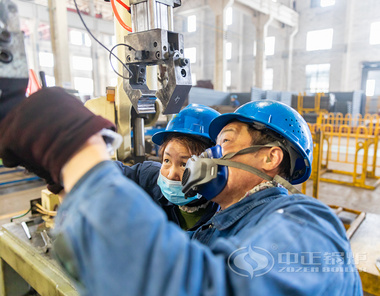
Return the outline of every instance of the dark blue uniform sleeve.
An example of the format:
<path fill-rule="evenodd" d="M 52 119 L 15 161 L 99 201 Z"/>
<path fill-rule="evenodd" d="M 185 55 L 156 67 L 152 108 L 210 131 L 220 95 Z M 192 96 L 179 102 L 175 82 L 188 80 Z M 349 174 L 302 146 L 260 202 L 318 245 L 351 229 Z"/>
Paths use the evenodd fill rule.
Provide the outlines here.
<path fill-rule="evenodd" d="M 157 184 L 157 180 L 160 172 L 161 164 L 157 162 L 151 161 L 146 161 L 142 163 L 138 163 L 132 166 L 125 166 L 122 162 L 118 161 L 113 162 L 120 168 L 124 176 L 133 181 L 146 191 L 147 194 L 152 197 L 153 200 L 157 202 L 162 195 L 160 188 Z"/>

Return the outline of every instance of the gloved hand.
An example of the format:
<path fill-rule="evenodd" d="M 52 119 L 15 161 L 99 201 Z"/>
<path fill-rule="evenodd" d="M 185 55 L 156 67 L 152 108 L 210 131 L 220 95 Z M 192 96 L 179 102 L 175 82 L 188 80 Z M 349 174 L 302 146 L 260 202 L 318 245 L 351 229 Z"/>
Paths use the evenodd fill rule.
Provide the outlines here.
<path fill-rule="evenodd" d="M 115 130 L 114 124 L 107 120 L 94 114 L 89 110 L 77 99 L 58 87 L 42 89 L 25 99 L 6 116 L 0 123 L 0 157 L 6 167 L 14 167 L 20 165 L 44 179 L 51 185 L 50 190 L 59 191 L 61 169 L 69 159 L 86 141 L 90 137 L 104 128 Z"/>

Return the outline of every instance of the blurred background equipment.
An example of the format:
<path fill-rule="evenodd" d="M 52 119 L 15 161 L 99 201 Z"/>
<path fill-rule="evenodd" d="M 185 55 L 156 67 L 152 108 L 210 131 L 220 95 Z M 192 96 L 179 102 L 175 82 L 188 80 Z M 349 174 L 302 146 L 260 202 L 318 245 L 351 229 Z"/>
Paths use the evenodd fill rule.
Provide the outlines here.
<path fill-rule="evenodd" d="M 24 99 L 28 81 L 28 70 L 24 42 L 24 35 L 20 28 L 18 12 L 17 6 L 10 0 L 0 0 L 0 121 L 12 107 Z"/>

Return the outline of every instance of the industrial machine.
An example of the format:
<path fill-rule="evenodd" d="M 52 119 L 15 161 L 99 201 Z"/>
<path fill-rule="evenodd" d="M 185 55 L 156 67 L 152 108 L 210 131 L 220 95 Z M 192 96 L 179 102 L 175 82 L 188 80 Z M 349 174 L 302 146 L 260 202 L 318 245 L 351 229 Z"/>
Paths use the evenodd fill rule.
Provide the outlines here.
<path fill-rule="evenodd" d="M 24 42 L 24 36 L 20 29 L 17 6 L 10 0 L 0 0 L 0 119 L 4 117 L 7 112 L 15 105 L 21 101 L 25 96 L 25 92 L 28 82 L 28 70 Z"/>
<path fill-rule="evenodd" d="M 162 114 L 174 114 L 179 112 L 191 88 L 191 74 L 189 60 L 184 57 L 184 43 L 182 35 L 173 31 L 173 9 L 181 5 L 181 0 L 131 0 L 129 10 L 131 17 L 131 32 L 124 37 L 123 44 L 125 49 L 123 55 L 119 57 L 123 64 L 123 89 L 116 89 L 116 91 L 123 91 L 132 104 L 133 108 L 128 114 L 120 113 L 114 118 L 117 125 L 125 121 L 132 126 L 132 131 L 121 128 L 120 130 L 125 132 L 125 137 L 129 137 L 133 134 L 133 151 L 118 151 L 118 159 L 123 160 L 130 154 L 135 162 L 139 162 L 145 160 L 145 151 L 144 126 L 156 120 L 160 111 L 158 106 L 162 105 Z M 0 95 L 1 101 L 0 118 L 6 114 L 13 106 L 23 99 L 28 81 L 28 70 L 25 51 L 23 34 L 20 29 L 16 5 L 10 0 L 0 0 Z M 147 75 L 149 70 L 157 80 L 156 87 L 148 87 L 147 80 Z M 116 101 L 116 109 L 121 108 Z M 130 150 L 130 148 L 121 147 L 125 150 Z M 114 0 L 112 4 L 115 9 Z M 158 105 L 157 99 L 161 102 Z"/>
<path fill-rule="evenodd" d="M 158 111 L 157 98 L 162 103 L 162 114 L 174 114 L 179 112 L 188 95 L 192 84 L 189 60 L 184 57 L 184 43 L 182 35 L 173 31 L 173 9 L 181 5 L 181 0 L 130 0 L 132 31 L 124 37 L 125 49 L 125 66 L 123 70 L 123 88 L 133 107 L 131 119 L 133 134 L 133 158 L 136 163 L 145 160 L 145 153 L 144 124 L 155 116 Z M 150 67 L 157 80 L 157 89 L 150 89 L 147 84 L 147 73 Z M 112 4 L 115 12 L 114 0 L 111 0 Z M 118 18 L 125 28 L 129 28 Z"/>

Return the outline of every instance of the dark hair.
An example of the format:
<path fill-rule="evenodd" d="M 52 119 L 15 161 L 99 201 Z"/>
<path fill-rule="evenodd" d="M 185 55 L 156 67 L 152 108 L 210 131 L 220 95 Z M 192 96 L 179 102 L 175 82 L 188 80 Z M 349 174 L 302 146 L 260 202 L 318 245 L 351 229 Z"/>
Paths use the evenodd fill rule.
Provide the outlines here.
<path fill-rule="evenodd" d="M 192 155 L 199 155 L 208 148 L 212 147 L 213 145 L 210 140 L 209 144 L 202 139 L 197 137 L 180 134 L 172 134 L 168 136 L 167 136 L 163 143 L 160 147 L 159 151 L 160 159 L 161 163 L 163 160 L 163 153 L 170 141 L 174 140 L 179 142 L 185 146 L 188 147 L 189 150 Z"/>
<path fill-rule="evenodd" d="M 281 140 L 283 138 L 282 137 L 274 132 L 267 129 L 262 131 L 258 130 L 251 125 L 248 124 L 248 131 L 251 136 L 252 141 L 250 145 L 264 145 L 277 140 Z M 279 166 L 279 171 L 278 175 L 279 175 L 286 179 L 289 179 L 290 175 L 290 157 L 288 152 L 281 147 L 280 148 L 282 149 L 283 153 L 283 159 Z"/>

